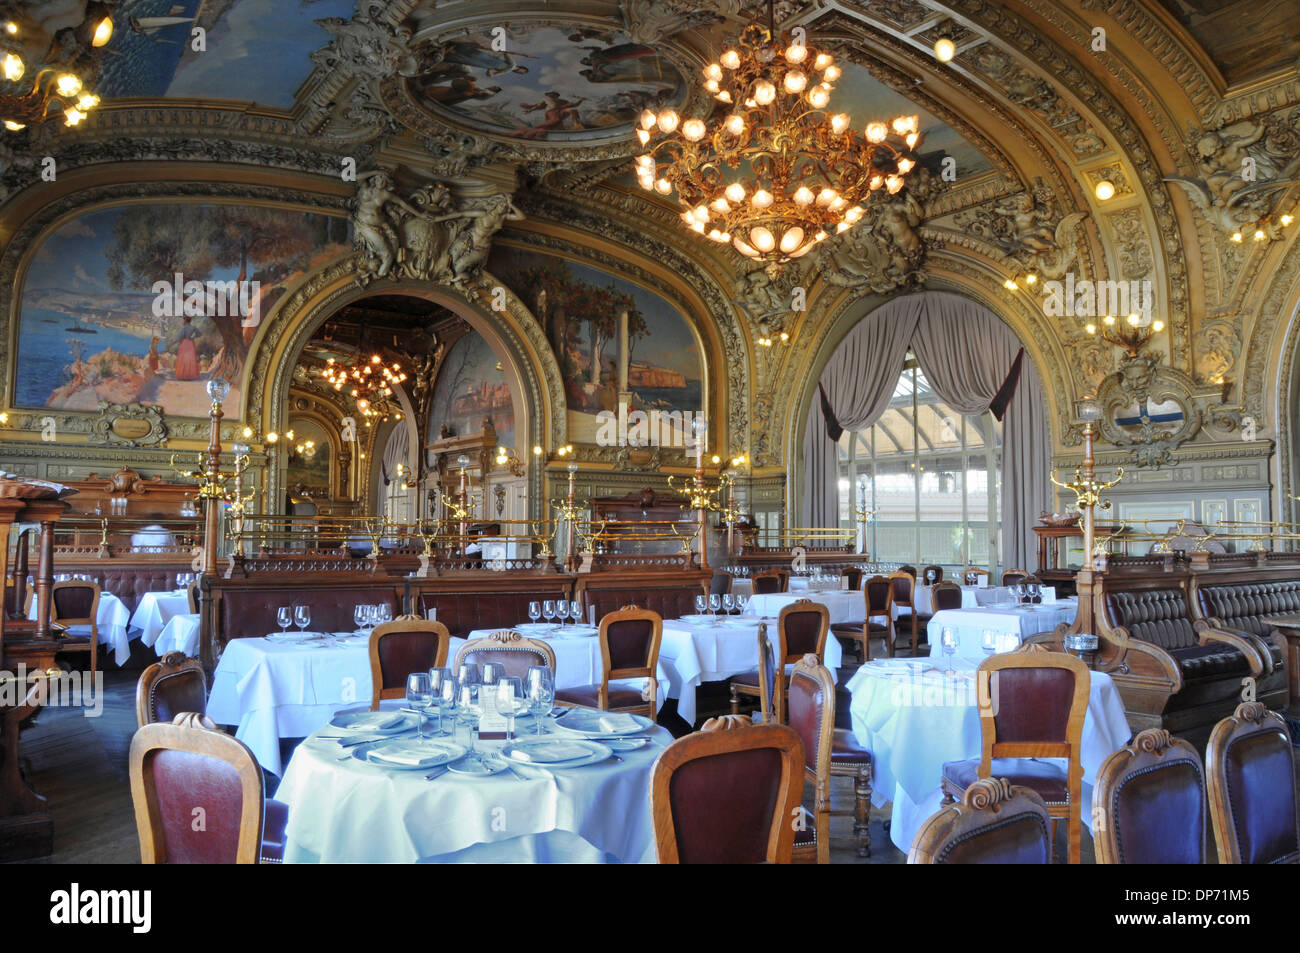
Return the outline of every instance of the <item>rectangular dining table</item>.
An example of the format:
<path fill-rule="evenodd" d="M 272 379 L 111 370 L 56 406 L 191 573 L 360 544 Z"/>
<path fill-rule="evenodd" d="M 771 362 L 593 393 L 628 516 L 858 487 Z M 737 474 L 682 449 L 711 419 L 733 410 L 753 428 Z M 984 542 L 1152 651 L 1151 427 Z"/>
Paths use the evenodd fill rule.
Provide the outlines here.
<path fill-rule="evenodd" d="M 1029 637 L 1054 630 L 1058 624 L 1072 622 L 1077 611 L 1077 603 L 1074 599 L 1059 602 L 1018 607 L 996 607 L 986 606 L 939 611 L 932 616 L 927 629 L 931 656 L 942 656 L 941 634 L 944 627 L 952 627 L 958 638 L 956 656 L 975 659 L 984 658 L 983 633 L 988 630 L 997 633 L 997 652 L 1012 651 Z"/>
<path fill-rule="evenodd" d="M 130 617 L 129 627 L 140 630 L 140 638 L 143 644 L 153 646 L 171 618 L 177 615 L 190 613 L 188 592 L 184 589 L 166 592 L 147 591 L 141 597 L 135 611 Z"/>
<path fill-rule="evenodd" d="M 746 610 L 752 614 L 776 617 L 783 608 L 805 598 L 828 609 L 830 625 L 861 620 L 865 610 L 864 593 L 859 590 L 828 589 L 823 591 L 805 591 L 790 593 L 760 594 L 751 597 Z"/>

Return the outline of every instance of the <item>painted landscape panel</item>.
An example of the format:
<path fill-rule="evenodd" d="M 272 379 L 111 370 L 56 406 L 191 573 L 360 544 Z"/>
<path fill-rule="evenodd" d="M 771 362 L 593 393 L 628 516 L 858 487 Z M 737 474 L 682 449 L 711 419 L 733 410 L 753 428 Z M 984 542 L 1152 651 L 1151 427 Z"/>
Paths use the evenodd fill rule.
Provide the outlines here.
<path fill-rule="evenodd" d="M 449 436 L 467 436 L 482 432 L 485 418 L 490 417 L 497 434 L 499 445 L 514 448 L 515 421 L 513 397 L 498 359 L 485 339 L 475 331 L 471 330 L 452 344 L 439 370 L 435 385 L 430 421 L 429 443 L 441 439 L 445 427 Z"/>
<path fill-rule="evenodd" d="M 595 443 L 600 411 L 618 412 L 618 369 L 622 311 L 628 311 L 627 331 L 629 411 L 697 412 L 703 410 L 703 360 L 696 334 L 678 309 L 658 294 L 602 269 L 531 251 L 502 247 L 494 251 L 489 269 L 530 307 L 545 329 L 563 375 L 567 400 L 569 437 L 573 442 Z"/>
<path fill-rule="evenodd" d="M 291 286 L 319 265 L 351 249 L 346 219 L 292 210 L 194 203 L 151 203 L 87 212 L 62 224 L 38 245 L 22 286 L 12 404 L 18 407 L 94 411 L 100 402 L 157 404 L 170 416 L 206 417 L 210 403 L 204 389 L 207 378 L 224 375 L 231 383 L 228 416 L 239 407 L 249 347 L 262 320 Z M 174 285 L 177 273 L 187 282 L 217 282 L 241 292 L 248 307 L 211 306 L 210 296 L 197 315 L 184 315 L 184 308 L 157 308 L 156 281 Z"/>

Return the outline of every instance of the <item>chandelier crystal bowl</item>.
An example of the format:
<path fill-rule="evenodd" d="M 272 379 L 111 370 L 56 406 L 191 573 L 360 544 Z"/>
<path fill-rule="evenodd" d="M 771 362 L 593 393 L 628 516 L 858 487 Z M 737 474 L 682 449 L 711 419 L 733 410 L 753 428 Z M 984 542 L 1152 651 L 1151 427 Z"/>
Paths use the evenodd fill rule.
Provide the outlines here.
<path fill-rule="evenodd" d="M 746 257 L 770 264 L 782 264 L 808 253 L 828 236 L 852 227 L 863 215 L 873 193 L 897 194 L 917 162 L 914 150 L 920 138 L 918 116 L 899 116 L 889 122 L 873 121 L 857 132 L 848 114 L 829 112 L 830 96 L 841 73 L 832 56 L 787 33 L 776 43 L 774 32 L 755 23 L 744 30 L 737 44 L 703 69 L 703 86 L 716 105 L 709 116 L 683 118 L 675 110 L 643 111 L 636 135 L 647 150 L 636 158 L 635 172 L 642 188 L 666 196 L 676 194 L 683 222 L 693 231 L 719 243 L 729 243 Z"/>

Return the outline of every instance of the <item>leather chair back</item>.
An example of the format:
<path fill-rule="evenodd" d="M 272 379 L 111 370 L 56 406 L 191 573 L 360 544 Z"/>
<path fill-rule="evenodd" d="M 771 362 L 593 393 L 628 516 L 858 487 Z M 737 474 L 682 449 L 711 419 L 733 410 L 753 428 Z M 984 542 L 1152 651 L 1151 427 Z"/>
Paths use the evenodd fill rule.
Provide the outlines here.
<path fill-rule="evenodd" d="M 861 588 L 863 573 L 861 569 L 856 567 L 850 567 L 841 569 L 840 578 L 848 580 L 847 585 L 848 589 L 855 591 Z"/>
<path fill-rule="evenodd" d="M 375 627 L 371 632 L 369 643 L 369 653 L 372 682 L 371 709 L 378 710 L 381 700 L 405 697 L 406 679 L 409 674 L 445 666 L 449 648 L 449 632 L 442 623 L 405 617 Z"/>
<path fill-rule="evenodd" d="M 1165 729 L 1150 729 L 1140 732 L 1129 745 L 1111 754 L 1099 769 L 1094 784 L 1092 804 L 1094 841 L 1099 864 L 1204 864 L 1205 850 L 1205 781 L 1200 759 L 1191 743 L 1172 737 Z"/>
<path fill-rule="evenodd" d="M 1030 575 L 1027 571 L 1020 569 L 1008 569 L 1002 573 L 1001 580 L 1001 586 L 1007 586 L 1014 585 L 1025 582 Z"/>
<path fill-rule="evenodd" d="M 1082 776 L 1080 746 L 1090 687 L 1090 671 L 1080 659 L 1064 653 L 1053 652 L 1031 645 L 1016 651 L 987 657 L 977 669 L 978 704 L 982 739 L 982 753 L 978 776 L 990 778 L 992 758 L 1048 757 L 1069 759 L 1070 789 L 1077 792 Z"/>
<path fill-rule="evenodd" d="M 171 723 L 180 713 L 191 712 L 202 715 L 206 714 L 206 681 L 200 661 L 195 658 L 187 658 L 182 652 L 169 652 L 159 661 L 146 668 L 137 683 L 136 701 L 137 723 L 139 727 L 156 722 Z"/>
<path fill-rule="evenodd" d="M 1051 862 L 1050 820 L 1045 802 L 1029 788 L 1010 785 L 1002 778 L 986 778 L 975 782 L 967 788 L 960 803 L 944 807 L 925 822 L 915 836 L 908 858 L 908 864 L 1047 864 Z"/>
<path fill-rule="evenodd" d="M 865 594 L 865 606 L 867 619 L 877 616 L 888 616 L 890 612 L 889 600 L 891 588 L 891 583 L 888 577 L 876 575 L 867 579 L 863 587 Z"/>
<path fill-rule="evenodd" d="M 924 567 L 921 578 L 924 580 L 924 584 L 932 586 L 942 581 L 944 577 L 944 568 L 936 564 L 931 564 Z"/>
<path fill-rule="evenodd" d="M 258 863 L 264 820 L 263 775 L 249 748 L 233 737 L 217 730 L 211 721 L 189 712 L 168 723 L 157 722 L 139 727 L 132 740 L 129 759 L 129 776 L 143 863 L 182 863 L 209 864 Z M 201 804 L 205 810 L 203 830 L 195 830 L 194 806 Z"/>
<path fill-rule="evenodd" d="M 901 570 L 889 576 L 891 604 L 909 608 L 913 606 L 913 597 L 915 585 L 915 572 L 910 574 Z"/>
<path fill-rule="evenodd" d="M 783 675 L 785 666 L 797 661 L 807 654 L 813 654 L 819 659 L 824 658 L 825 645 L 829 630 L 829 611 L 826 606 L 807 599 L 802 599 L 783 607 L 778 617 L 778 641 Z"/>
<path fill-rule="evenodd" d="M 54 582 L 51 593 L 51 621 L 56 621 L 66 625 L 93 625 L 96 619 L 101 590 L 97 583 L 80 580 Z"/>
<path fill-rule="evenodd" d="M 1246 702 L 1213 728 L 1207 748 L 1207 765 L 1209 777 L 1209 802 L 1220 864 L 1300 863 L 1300 825 L 1297 820 L 1297 803 L 1293 749 L 1285 720 L 1259 702 Z"/>
<path fill-rule="evenodd" d="M 697 732 L 680 738 L 667 747 L 653 765 L 650 794 L 659 863 L 789 863 L 793 851 L 794 830 L 790 820 L 801 801 L 803 782 L 803 751 L 798 735 L 785 725 L 764 725 L 730 730 Z"/>
<path fill-rule="evenodd" d="M 549 666 L 554 672 L 556 664 L 554 650 L 546 642 L 523 637 L 516 631 L 500 631 L 483 638 L 468 640 L 458 650 L 452 667 L 458 669 L 461 664 L 470 663 L 481 666 L 490 663 L 501 664 L 504 676 L 525 678 L 530 667 L 540 665 Z"/>
<path fill-rule="evenodd" d="M 963 592 L 960 586 L 951 582 L 940 582 L 931 589 L 931 598 L 932 610 L 936 612 L 945 610 L 960 609 L 962 605 Z"/>
<path fill-rule="evenodd" d="M 774 572 L 762 572 L 754 575 L 752 581 L 752 593 L 757 594 L 771 594 L 783 592 L 779 573 Z"/>
<path fill-rule="evenodd" d="M 815 655 L 808 654 L 795 664 L 787 689 L 787 724 L 799 734 L 804 753 L 804 763 L 811 780 L 829 783 L 831 755 L 835 716 L 835 688 L 833 676 Z"/>
<path fill-rule="evenodd" d="M 899 567 L 898 572 L 905 573 L 911 576 L 915 580 L 918 574 L 916 567 L 906 564 Z"/>

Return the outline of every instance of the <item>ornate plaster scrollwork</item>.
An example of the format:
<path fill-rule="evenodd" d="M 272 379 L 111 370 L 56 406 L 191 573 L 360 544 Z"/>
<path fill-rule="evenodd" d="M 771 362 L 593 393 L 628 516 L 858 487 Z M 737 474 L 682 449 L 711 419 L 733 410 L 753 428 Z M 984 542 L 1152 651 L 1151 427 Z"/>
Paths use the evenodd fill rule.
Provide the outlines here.
<path fill-rule="evenodd" d="M 839 236 L 827 240 L 817 255 L 817 262 L 827 283 L 840 287 L 883 293 L 920 284 L 924 277 L 920 269 L 926 254 L 926 246 L 917 230 L 923 219 L 921 200 L 910 188 L 892 201 L 869 205 L 866 214 L 860 222 Z"/>
<path fill-rule="evenodd" d="M 118 404 L 100 400 L 98 405 L 99 416 L 92 421 L 88 441 L 94 444 L 131 447 L 166 447 L 169 434 L 161 408 L 155 405 L 144 405 L 140 403 Z"/>
<path fill-rule="evenodd" d="M 415 48 L 412 44 L 413 31 L 404 24 L 390 22 L 388 11 L 389 4 L 380 0 L 370 0 L 360 5 L 359 11 L 349 20 L 336 17 L 316 19 L 316 23 L 334 37 L 329 45 L 312 53 L 311 58 L 315 64 L 331 69 L 343 67 L 359 76 L 380 80 L 392 75 L 415 76 L 438 62 L 440 54 L 436 47 L 426 44 Z"/>
<path fill-rule="evenodd" d="M 1040 186 L 976 209 L 970 209 L 953 217 L 958 226 L 990 241 L 1020 270 L 1033 272 L 1047 279 L 1058 279 L 1078 263 L 1079 226 L 1088 216 L 1088 212 L 1078 211 L 1060 216 L 1050 191 Z"/>
<path fill-rule="evenodd" d="M 687 2 L 680 0 L 619 0 L 619 10 L 623 21 L 624 31 L 633 43 L 650 45 L 681 32 L 706 27 L 718 22 L 725 15 L 734 15 L 739 9 L 739 0 L 715 0 L 711 3 Z"/>
<path fill-rule="evenodd" d="M 1117 371 L 1103 381 L 1098 391 L 1098 399 L 1102 407 L 1100 429 L 1103 440 L 1134 453 L 1137 465 L 1158 467 L 1173 461 L 1173 451 L 1200 432 L 1203 413 L 1193 400 L 1194 381 L 1182 372 L 1159 363 L 1157 358 L 1146 354 L 1124 359 Z"/>
<path fill-rule="evenodd" d="M 383 170 L 359 173 L 353 218 L 355 244 L 366 254 L 356 277 L 362 286 L 377 278 L 403 278 L 449 284 L 463 291 L 477 280 L 490 251 L 492 239 L 506 221 L 524 218 L 509 195 L 503 193 L 459 203 L 442 183 L 421 187 L 404 200 L 394 189 L 392 175 Z"/>

